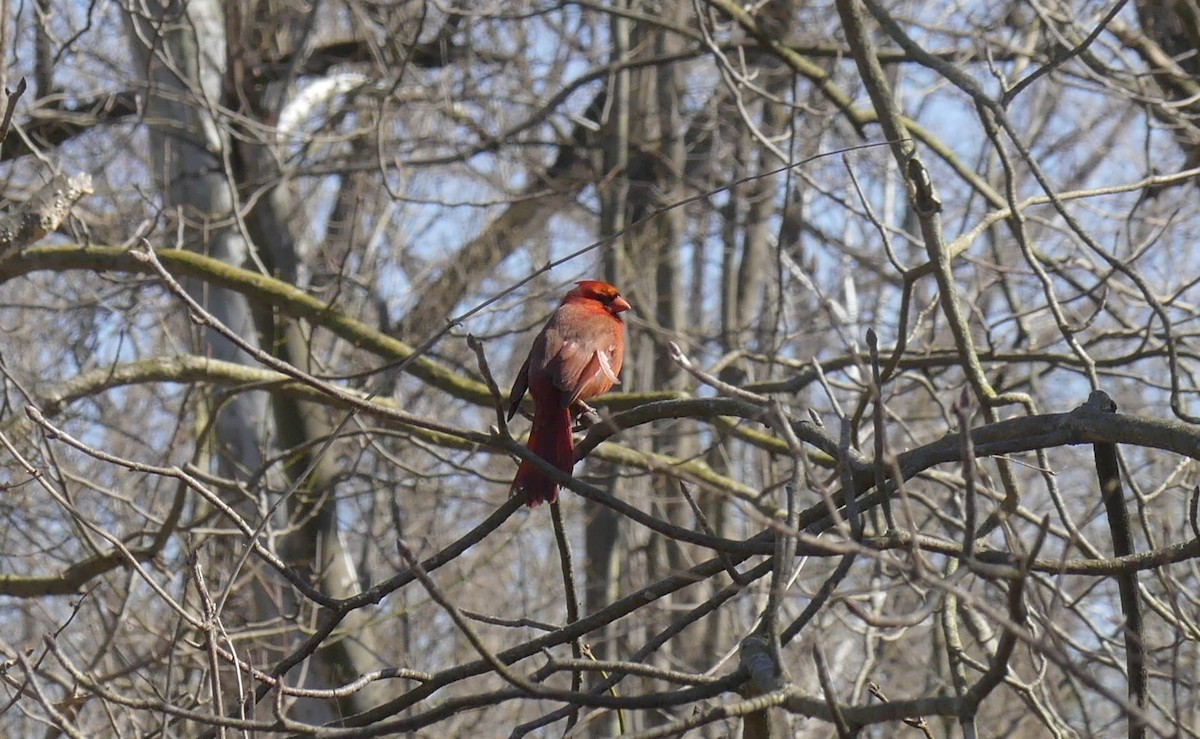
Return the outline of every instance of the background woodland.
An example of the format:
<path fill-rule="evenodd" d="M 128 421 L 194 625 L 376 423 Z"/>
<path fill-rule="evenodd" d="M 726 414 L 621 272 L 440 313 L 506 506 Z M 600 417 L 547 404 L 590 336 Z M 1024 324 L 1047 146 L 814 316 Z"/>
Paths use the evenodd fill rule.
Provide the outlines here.
<path fill-rule="evenodd" d="M 762 0 L 511 2 L 326 0 L 6 0 L 0 4 L 0 85 L 10 93 L 0 161 L 0 733 L 12 736 L 684 736 L 1200 736 L 1200 491 L 1200 249 L 1200 2 L 1196 0 Z M 503 397 L 537 330 L 575 279 L 613 281 L 632 304 L 622 386 L 594 403 L 604 420 L 578 436 L 581 461 L 559 504 L 529 510 L 507 495 L 528 420 L 502 421 Z"/>

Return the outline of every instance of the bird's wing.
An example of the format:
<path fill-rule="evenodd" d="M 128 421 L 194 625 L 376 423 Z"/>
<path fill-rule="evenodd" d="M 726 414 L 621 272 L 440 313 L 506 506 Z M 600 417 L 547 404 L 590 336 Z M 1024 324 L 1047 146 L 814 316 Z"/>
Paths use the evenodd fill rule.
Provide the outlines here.
<path fill-rule="evenodd" d="M 545 340 L 530 365 L 529 374 L 540 376 L 544 374 L 561 394 L 560 401 L 564 407 L 571 407 L 581 400 L 586 400 L 604 392 L 617 383 L 621 360 L 617 344 L 621 341 L 620 324 L 602 308 L 593 309 L 585 306 L 565 305 L 560 307 L 545 329 Z"/>
<path fill-rule="evenodd" d="M 619 381 L 613 363 L 614 348 L 611 342 L 597 346 L 598 341 L 574 338 L 563 341 L 549 369 L 554 383 L 563 393 L 563 406 L 568 407 L 606 391 Z"/>
<path fill-rule="evenodd" d="M 529 369 L 533 353 L 531 352 L 527 357 L 516 377 L 510 392 L 510 405 L 508 410 L 507 419 L 512 420 L 516 414 L 525 395 L 528 389 L 529 379 Z"/>
<path fill-rule="evenodd" d="M 612 347 L 606 349 L 592 352 L 589 360 L 582 370 L 570 398 L 566 402 L 567 407 L 572 406 L 581 400 L 585 400 L 605 392 L 614 385 L 619 384 L 619 379 L 613 369 L 612 362 Z"/>

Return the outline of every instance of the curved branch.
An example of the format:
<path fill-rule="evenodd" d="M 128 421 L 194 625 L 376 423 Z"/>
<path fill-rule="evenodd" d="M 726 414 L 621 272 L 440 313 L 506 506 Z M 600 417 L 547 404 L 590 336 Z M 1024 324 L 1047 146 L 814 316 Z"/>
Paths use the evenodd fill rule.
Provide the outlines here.
<path fill-rule="evenodd" d="M 1032 415 L 995 422 L 970 430 L 976 458 L 1014 454 L 1067 445 L 1103 443 L 1125 444 L 1161 450 L 1200 461 L 1200 430 L 1181 422 L 1126 415 L 1105 410 L 1105 402 L 1113 403 L 1103 392 L 1094 392 L 1088 402 L 1066 413 Z M 960 436 L 949 435 L 936 441 L 897 455 L 897 465 L 902 479 L 908 479 L 934 466 L 961 461 Z M 801 514 L 799 525 L 812 533 L 824 532 L 832 525 L 824 502 L 813 505 Z M 875 486 L 874 470 L 870 464 L 852 464 L 856 491 L 859 495 Z M 862 506 L 879 505 L 881 494 L 890 494 L 890 490 L 884 491 L 874 490 L 859 501 Z M 841 491 L 834 497 L 838 505 L 843 505 L 845 495 Z"/>

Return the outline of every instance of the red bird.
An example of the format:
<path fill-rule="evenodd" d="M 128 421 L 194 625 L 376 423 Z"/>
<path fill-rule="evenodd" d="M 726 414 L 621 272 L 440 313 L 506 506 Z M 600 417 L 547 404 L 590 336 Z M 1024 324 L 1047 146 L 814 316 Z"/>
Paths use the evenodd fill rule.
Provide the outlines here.
<path fill-rule="evenodd" d="M 571 429 L 573 417 L 589 410 L 586 401 L 607 391 L 618 382 L 624 354 L 623 322 L 619 315 L 631 307 L 614 286 L 599 280 L 580 281 L 564 298 L 534 341 L 528 357 L 515 379 L 510 395 L 509 420 L 514 417 L 527 389 L 536 403 L 528 445 L 529 450 L 569 475 L 575 463 Z M 559 487 L 530 461 L 522 461 L 510 489 L 510 496 L 524 491 L 530 509 L 544 501 L 555 502 Z"/>

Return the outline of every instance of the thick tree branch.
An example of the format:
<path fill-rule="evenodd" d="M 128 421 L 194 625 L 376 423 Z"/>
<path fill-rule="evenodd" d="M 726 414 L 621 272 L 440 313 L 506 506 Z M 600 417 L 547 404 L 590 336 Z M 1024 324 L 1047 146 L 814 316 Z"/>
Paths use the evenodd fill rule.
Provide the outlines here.
<path fill-rule="evenodd" d="M 10 257 L 14 251 L 19 251 L 35 243 L 48 233 L 58 229 L 78 200 L 93 192 L 91 177 L 86 174 L 77 174 L 72 176 L 56 175 L 24 203 L 16 207 L 12 212 L 0 219 L 0 263 Z"/>

